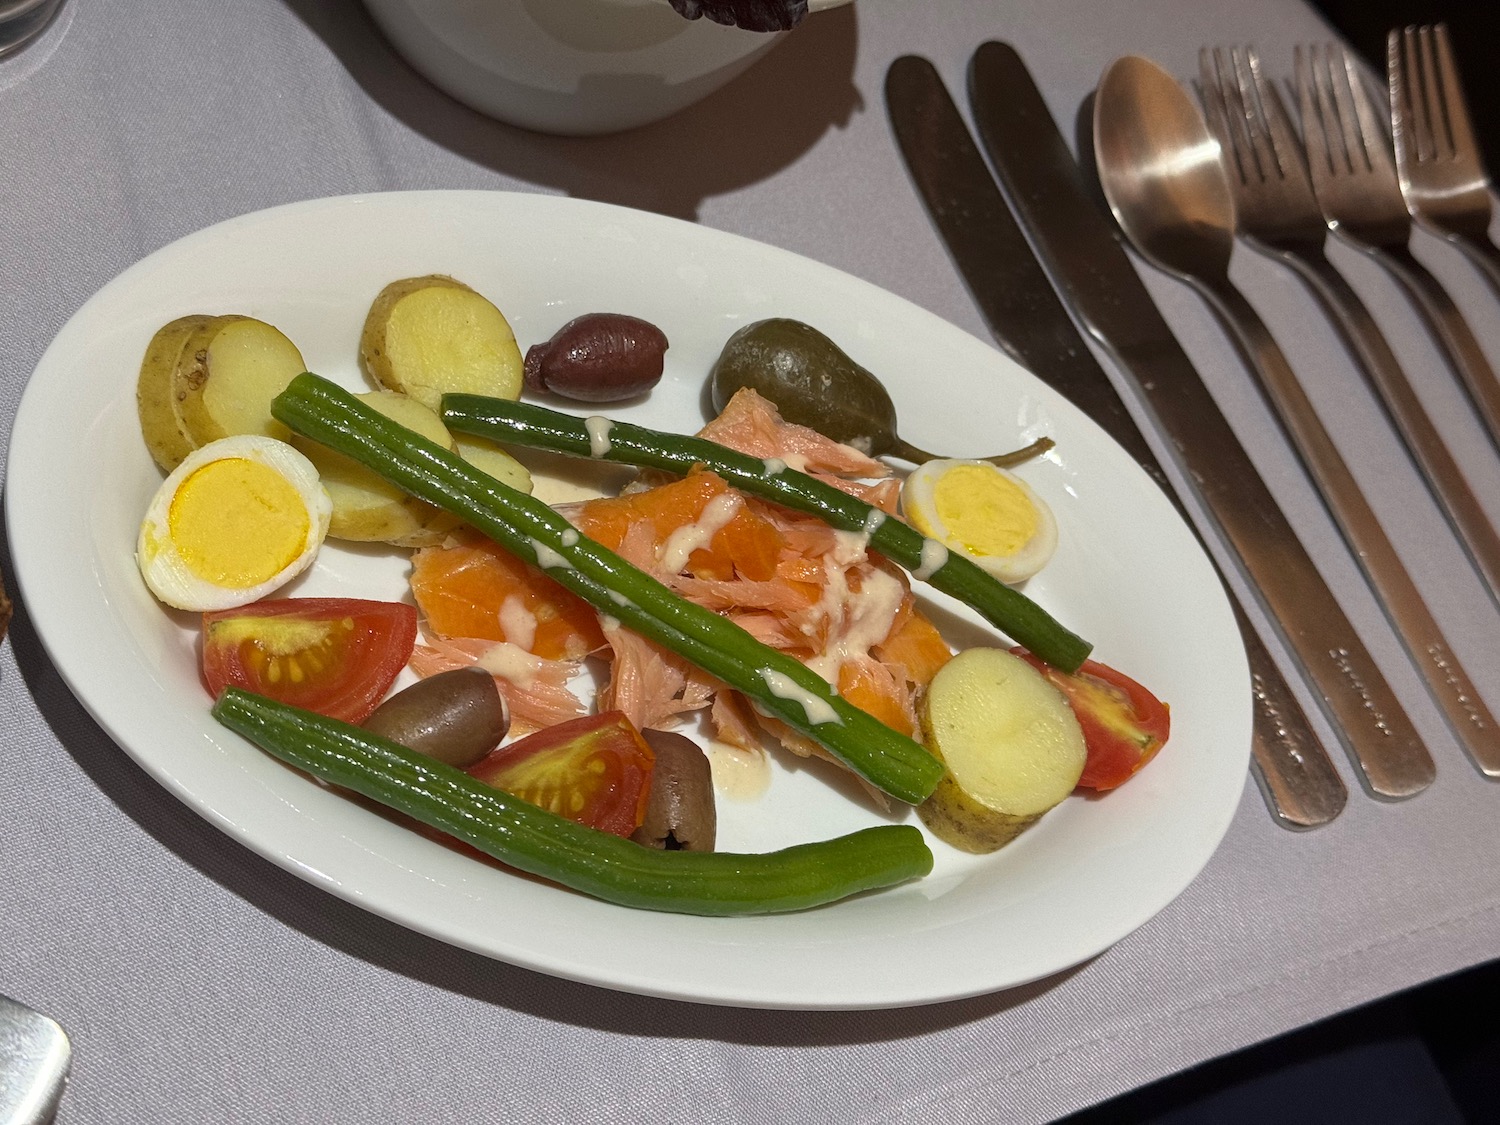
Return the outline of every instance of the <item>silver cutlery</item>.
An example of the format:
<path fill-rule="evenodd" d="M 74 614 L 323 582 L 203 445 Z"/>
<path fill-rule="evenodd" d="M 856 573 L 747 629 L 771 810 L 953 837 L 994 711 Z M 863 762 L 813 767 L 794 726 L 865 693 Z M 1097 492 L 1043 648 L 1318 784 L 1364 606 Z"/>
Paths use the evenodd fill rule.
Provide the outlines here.
<path fill-rule="evenodd" d="M 1296 49 L 1295 64 L 1305 146 L 1315 194 L 1331 229 L 1349 245 L 1375 260 L 1398 282 L 1424 320 L 1468 392 L 1493 441 L 1500 447 L 1500 383 L 1468 326 L 1444 289 L 1410 251 L 1411 222 L 1396 174 L 1390 144 L 1352 56 L 1333 45 Z"/>
<path fill-rule="evenodd" d="M 1263 77 L 1256 53 L 1241 47 L 1200 52 L 1201 91 L 1210 127 L 1219 140 L 1233 198 L 1238 235 L 1247 245 L 1291 268 L 1306 283 L 1356 359 L 1367 381 L 1376 391 L 1423 476 L 1495 600 L 1500 604 L 1500 537 L 1367 309 L 1324 254 L 1327 230 L 1303 156 L 1301 143 L 1274 85 Z"/>
<path fill-rule="evenodd" d="M 1406 207 L 1421 226 L 1458 247 L 1484 275 L 1500 296 L 1500 252 L 1489 236 L 1492 188 L 1472 128 L 1445 24 L 1391 30 L 1387 42 L 1388 83 L 1397 171 Z"/>
<path fill-rule="evenodd" d="M 969 78 L 971 104 L 977 129 L 1010 205 L 1067 308 L 1131 383 L 1155 427 L 1168 438 L 1178 462 L 1216 528 L 1244 564 L 1254 596 L 1308 681 L 1369 792 L 1384 799 L 1410 798 L 1433 779 L 1433 763 L 1402 706 L 1295 534 L 1212 396 L 1176 340 L 1123 249 L 1113 224 L 1095 202 L 1082 172 L 1021 58 L 1009 44 L 987 41 L 972 56 Z"/>
<path fill-rule="evenodd" d="M 1006 204 L 947 89 L 931 62 L 915 56 L 898 57 L 887 70 L 885 89 L 888 112 L 901 151 L 920 195 L 1002 350 L 1083 409 L 1144 467 L 1175 505 L 1189 527 L 1193 526 L 1149 445 L 1062 306 Z M 1255 699 L 1251 767 L 1275 820 L 1285 828 L 1309 829 L 1332 821 L 1347 803 L 1347 789 L 1315 735 L 1303 709 L 1233 594 L 1231 600 L 1249 662 Z"/>
<path fill-rule="evenodd" d="M 54 1020 L 8 997 L 0 995 L 0 1121 L 10 1125 L 41 1125 L 52 1120 L 61 1097 L 71 1060 L 71 1047 L 67 1036 Z"/>
<path fill-rule="evenodd" d="M 1195 104 L 1175 79 L 1149 60 L 1127 56 L 1108 66 L 1097 90 L 1094 117 L 1096 162 L 1103 191 L 1125 235 L 1148 262 L 1190 284 L 1207 302 L 1255 375 L 1396 631 L 1461 745 L 1485 774 L 1500 777 L 1500 730 L 1433 616 L 1269 330 L 1229 278 L 1228 267 L 1234 236 L 1234 209 L 1217 144 Z M 1411 759 L 1416 780 L 1432 779 L 1430 754 Z"/>

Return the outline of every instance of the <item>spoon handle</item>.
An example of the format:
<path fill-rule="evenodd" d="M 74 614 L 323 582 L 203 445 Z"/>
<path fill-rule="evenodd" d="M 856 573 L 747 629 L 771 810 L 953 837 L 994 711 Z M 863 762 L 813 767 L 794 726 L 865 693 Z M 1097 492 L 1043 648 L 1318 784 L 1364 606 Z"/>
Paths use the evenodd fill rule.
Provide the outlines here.
<path fill-rule="evenodd" d="M 1500 604 L 1500 537 L 1374 320 L 1353 289 L 1319 249 L 1307 248 L 1276 254 L 1305 281 L 1355 357 L 1368 383 L 1375 389 L 1437 502 L 1444 512 L 1493 598 Z"/>
<path fill-rule="evenodd" d="M 1227 279 L 1211 281 L 1201 278 L 1194 280 L 1254 373 L 1382 606 L 1461 745 L 1482 772 L 1500 778 L 1500 729 L 1451 648 L 1361 490 L 1276 342 L 1248 302 Z M 1429 755 L 1426 761 L 1412 760 L 1413 770 L 1434 770 Z"/>

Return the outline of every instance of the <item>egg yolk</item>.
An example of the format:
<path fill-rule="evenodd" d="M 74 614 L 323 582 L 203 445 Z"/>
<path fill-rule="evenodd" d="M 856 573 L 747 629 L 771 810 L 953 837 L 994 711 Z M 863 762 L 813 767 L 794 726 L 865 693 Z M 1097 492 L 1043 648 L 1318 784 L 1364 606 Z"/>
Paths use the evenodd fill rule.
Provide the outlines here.
<path fill-rule="evenodd" d="M 227 588 L 248 588 L 270 579 L 296 560 L 307 546 L 310 518 L 300 493 L 283 475 L 262 463 L 244 458 L 228 458 L 208 463 L 191 474 L 173 495 L 168 515 L 169 535 L 184 565 L 201 579 Z"/>
<path fill-rule="evenodd" d="M 936 512 L 950 539 L 973 555 L 987 557 L 1007 557 L 1017 553 L 1037 535 L 1039 523 L 1035 507 L 1026 494 L 1016 483 L 991 467 L 979 465 L 958 465 L 943 473 L 934 484 L 933 497 Z"/>

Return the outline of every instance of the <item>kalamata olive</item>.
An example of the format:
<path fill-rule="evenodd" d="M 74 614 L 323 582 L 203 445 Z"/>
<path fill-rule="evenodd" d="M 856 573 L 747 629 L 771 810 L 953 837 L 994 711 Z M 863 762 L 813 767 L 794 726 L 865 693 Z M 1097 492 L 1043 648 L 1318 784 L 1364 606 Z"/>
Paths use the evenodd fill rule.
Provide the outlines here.
<path fill-rule="evenodd" d="M 404 689 L 383 702 L 362 724 L 364 728 L 448 765 L 464 768 L 481 759 L 498 745 L 509 729 L 509 710 L 491 674 L 477 667 L 466 667 L 435 674 Z"/>
<path fill-rule="evenodd" d="M 871 456 L 890 454 L 919 464 L 942 456 L 916 448 L 896 434 L 897 413 L 888 391 L 875 375 L 856 362 L 826 335 L 801 321 L 773 317 L 744 326 L 729 338 L 709 375 L 713 408 L 721 412 L 736 391 L 747 386 L 774 404 L 785 421 L 806 426 Z M 1005 468 L 1047 451 L 1053 443 L 1046 437 L 1023 449 L 983 459 Z"/>
<path fill-rule="evenodd" d="M 645 818 L 630 838 L 646 846 L 674 850 L 712 851 L 715 845 L 716 829 L 716 806 L 710 766 L 706 755 L 692 740 L 674 732 L 646 729 L 641 732 L 656 756 Z"/>
<path fill-rule="evenodd" d="M 581 316 L 565 324 L 549 341 L 531 346 L 524 360 L 524 383 L 533 392 L 549 392 L 580 401 L 608 402 L 634 398 L 653 388 L 662 376 L 668 342 L 664 333 L 650 322 L 618 313 L 594 313 Z"/>

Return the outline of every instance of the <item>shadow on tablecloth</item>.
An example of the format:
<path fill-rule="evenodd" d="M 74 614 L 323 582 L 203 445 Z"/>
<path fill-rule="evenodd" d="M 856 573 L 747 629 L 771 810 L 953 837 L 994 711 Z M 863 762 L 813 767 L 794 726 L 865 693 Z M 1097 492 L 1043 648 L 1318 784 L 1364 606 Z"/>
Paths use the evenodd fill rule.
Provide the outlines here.
<path fill-rule="evenodd" d="M 857 41 L 855 4 L 820 13 L 742 74 L 704 100 L 663 121 L 611 136 L 571 138 L 544 135 L 491 120 L 440 91 L 405 63 L 386 40 L 358 0 L 284 0 L 291 11 L 323 41 L 371 100 L 404 124 L 460 156 L 502 174 L 581 197 L 692 220 L 706 197 L 727 193 L 772 176 L 795 161 L 830 129 L 844 127 L 864 105 L 853 79 Z"/>

